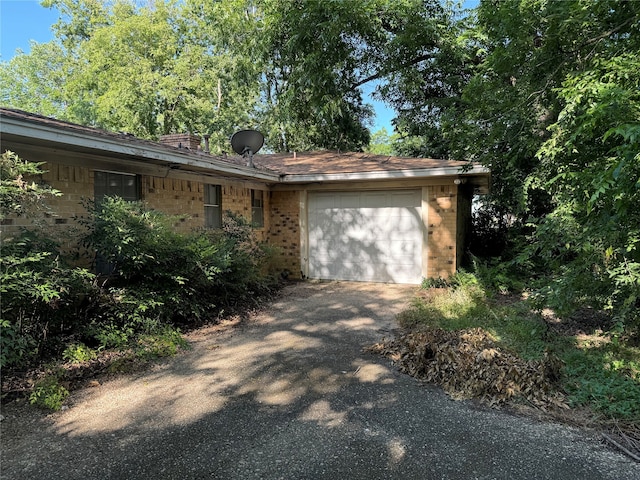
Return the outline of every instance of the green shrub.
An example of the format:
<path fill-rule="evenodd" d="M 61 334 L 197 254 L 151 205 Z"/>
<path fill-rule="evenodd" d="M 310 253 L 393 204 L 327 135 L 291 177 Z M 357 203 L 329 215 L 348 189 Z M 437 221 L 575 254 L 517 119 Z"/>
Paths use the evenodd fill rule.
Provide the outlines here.
<path fill-rule="evenodd" d="M 243 299 L 264 286 L 267 279 L 264 273 L 265 251 L 257 240 L 249 222 L 242 217 L 226 212 L 221 230 L 202 230 L 188 235 L 176 233 L 173 228 L 176 218 L 148 209 L 142 202 L 127 202 L 121 199 L 107 197 L 101 204 L 91 209 L 91 217 L 84 222 L 91 228 L 85 243 L 97 252 L 98 257 L 114 267 L 109 279 L 109 287 L 121 289 L 116 296 L 109 316 L 120 326 L 149 319 L 163 323 L 186 323 L 204 320 L 213 308 Z"/>
<path fill-rule="evenodd" d="M 19 325 L 15 324 L 8 320 L 4 319 L 0 319 L 0 367 L 20 365 L 28 359 L 33 358 L 37 350 L 37 345 L 34 339 L 26 335 L 21 334 Z"/>
<path fill-rule="evenodd" d="M 55 243 L 32 231 L 25 231 L 17 237 L 3 242 L 0 258 L 0 288 L 2 319 L 3 347 L 2 366 L 14 366 L 27 363 L 51 347 L 51 340 L 60 334 L 70 332 L 78 328 L 91 308 L 91 299 L 96 290 L 94 275 L 85 269 L 68 267 L 64 262 Z"/>
<path fill-rule="evenodd" d="M 179 330 L 169 327 L 165 328 L 152 334 L 143 335 L 138 339 L 136 352 L 137 356 L 144 358 L 151 359 L 174 356 L 180 350 L 188 348 L 188 343 L 182 336 Z"/>
<path fill-rule="evenodd" d="M 96 358 L 97 354 L 94 350 L 88 347 L 82 343 L 75 343 L 68 346 L 64 351 L 62 355 L 63 359 L 73 363 L 82 363 Z"/>
<path fill-rule="evenodd" d="M 59 380 L 56 375 L 47 375 L 44 379 L 38 382 L 35 386 L 29 398 L 30 403 L 40 408 L 56 411 L 60 410 L 63 402 L 69 394 L 68 390 L 64 386 L 60 385 Z"/>
<path fill-rule="evenodd" d="M 34 180 L 44 172 L 40 167 L 43 163 L 36 163 L 23 160 L 12 151 L 4 151 L 0 157 L 0 220 L 9 215 L 40 215 L 46 207 L 45 199 L 52 196 L 61 196 L 60 192 Z"/>

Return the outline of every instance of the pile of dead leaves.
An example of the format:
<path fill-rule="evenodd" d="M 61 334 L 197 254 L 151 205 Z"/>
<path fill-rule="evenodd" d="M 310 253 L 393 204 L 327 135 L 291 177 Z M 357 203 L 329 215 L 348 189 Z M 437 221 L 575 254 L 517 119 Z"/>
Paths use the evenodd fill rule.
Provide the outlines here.
<path fill-rule="evenodd" d="M 523 400 L 543 410 L 568 408 L 563 395 L 555 388 L 560 377 L 561 361 L 549 355 L 542 360 L 526 361 L 498 347 L 487 332 L 479 328 L 451 331 L 435 328 L 430 328 L 422 331 L 407 333 L 393 340 L 381 342 L 368 348 L 369 352 L 381 354 L 391 359 L 401 371 L 419 379 L 440 385 L 453 399 L 477 398 L 492 405 L 499 405 L 511 400 Z"/>

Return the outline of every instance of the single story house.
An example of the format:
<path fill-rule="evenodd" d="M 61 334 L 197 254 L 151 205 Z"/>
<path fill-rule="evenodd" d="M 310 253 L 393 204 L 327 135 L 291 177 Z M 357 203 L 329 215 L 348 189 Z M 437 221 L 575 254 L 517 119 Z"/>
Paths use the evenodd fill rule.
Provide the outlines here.
<path fill-rule="evenodd" d="M 472 195 L 487 192 L 490 173 L 486 168 L 461 161 L 393 157 L 359 153 L 319 152 L 254 155 L 252 167 L 241 157 L 233 155 L 212 155 L 201 149 L 201 138 L 191 134 L 167 135 L 158 142 L 139 139 L 128 134 L 108 132 L 12 109 L 0 108 L 0 149 L 13 151 L 26 160 L 45 163 L 43 180 L 64 195 L 49 202 L 55 214 L 49 219 L 51 228 L 68 229 L 84 211 L 83 199 L 117 194 L 125 199 L 143 199 L 150 207 L 171 214 L 187 215 L 176 227 L 185 231 L 199 227 L 218 228 L 221 224 L 222 212 L 229 210 L 253 219 L 258 237 L 276 247 L 278 269 L 289 272 L 291 278 L 302 278 L 407 283 L 419 283 L 424 278 L 449 277 L 461 263 L 470 222 Z M 25 218 L 5 218 L 2 227 L 5 232 L 24 224 Z"/>

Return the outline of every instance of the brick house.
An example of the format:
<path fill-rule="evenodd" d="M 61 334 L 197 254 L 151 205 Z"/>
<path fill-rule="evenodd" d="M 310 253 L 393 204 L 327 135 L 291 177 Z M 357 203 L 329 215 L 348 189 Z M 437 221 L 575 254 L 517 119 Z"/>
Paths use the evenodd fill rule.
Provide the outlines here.
<path fill-rule="evenodd" d="M 251 167 L 241 156 L 215 156 L 200 150 L 200 137 L 190 134 L 168 135 L 155 142 L 60 121 L 17 110 L 0 108 L 0 149 L 13 151 L 26 161 L 45 162 L 43 180 L 64 195 L 49 202 L 54 213 L 49 220 L 50 229 L 68 229 L 84 211 L 82 199 L 116 194 L 124 198 L 144 200 L 150 207 L 171 214 L 187 215 L 175 227 L 180 230 L 220 227 L 222 212 L 229 210 L 253 220 L 258 238 L 275 246 L 278 253 L 276 268 L 289 271 L 292 278 L 307 278 L 406 283 L 419 283 L 422 278 L 447 277 L 460 265 L 470 222 L 472 195 L 488 190 L 489 170 L 466 162 L 381 156 L 358 153 L 317 152 L 255 155 Z M 25 218 L 6 218 L 1 228 L 5 234 L 24 224 Z"/>

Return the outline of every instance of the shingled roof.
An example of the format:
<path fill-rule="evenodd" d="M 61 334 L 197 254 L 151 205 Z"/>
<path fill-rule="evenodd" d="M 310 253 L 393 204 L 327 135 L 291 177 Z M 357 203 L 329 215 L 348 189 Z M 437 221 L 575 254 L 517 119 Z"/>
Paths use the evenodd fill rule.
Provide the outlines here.
<path fill-rule="evenodd" d="M 259 168 L 261 167 L 283 175 L 316 174 L 332 174 L 381 171 L 394 171 L 450 167 L 462 167 L 469 164 L 463 161 L 440 160 L 425 158 L 414 158 L 378 155 L 356 152 L 317 151 L 313 152 L 289 153 L 254 155 L 254 164 Z M 233 162 L 238 159 L 228 159 Z"/>
<path fill-rule="evenodd" d="M 465 161 L 445 160 L 376 155 L 363 153 L 328 151 L 267 154 L 255 154 L 253 161 L 256 172 L 278 176 L 285 181 L 295 181 L 295 177 L 302 178 L 338 177 L 345 174 L 345 179 L 354 175 L 366 175 L 383 176 L 387 173 L 392 176 L 405 172 L 421 172 L 419 176 L 455 175 L 463 172 L 463 167 L 474 167 L 466 174 L 475 174 L 488 175 L 488 170 Z M 0 108 L 0 132 L 2 132 L 2 118 L 9 118 L 36 125 L 52 128 L 72 135 L 76 134 L 110 142 L 116 141 L 120 144 L 129 146 L 137 152 L 148 150 L 158 151 L 163 149 L 174 154 L 179 154 L 188 162 L 189 157 L 198 162 L 203 163 L 211 162 L 213 168 L 223 163 L 240 167 L 247 172 L 247 160 L 237 155 L 214 155 L 198 150 L 179 148 L 149 140 L 141 139 L 130 134 L 111 132 L 55 119 L 15 109 Z"/>

